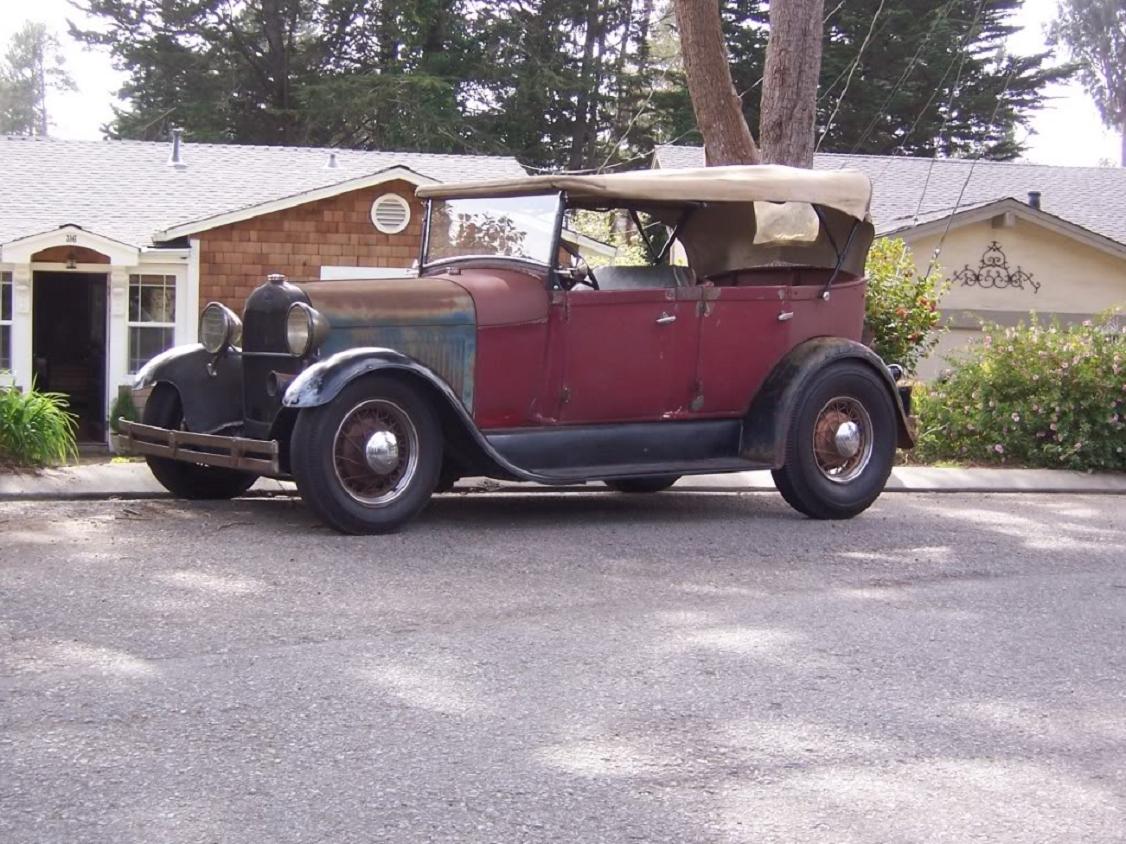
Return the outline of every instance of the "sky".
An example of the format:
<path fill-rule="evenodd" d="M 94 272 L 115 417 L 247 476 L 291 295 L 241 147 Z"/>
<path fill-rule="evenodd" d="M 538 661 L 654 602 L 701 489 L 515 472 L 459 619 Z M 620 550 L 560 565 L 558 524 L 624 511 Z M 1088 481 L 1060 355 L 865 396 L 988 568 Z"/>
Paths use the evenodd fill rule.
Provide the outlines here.
<path fill-rule="evenodd" d="M 63 44 L 67 67 L 80 89 L 72 93 L 51 93 L 47 106 L 54 124 L 51 133 L 61 138 L 94 139 L 102 137 L 101 127 L 112 118 L 112 105 L 123 76 L 114 70 L 107 53 L 79 45 L 66 35 L 68 17 L 82 24 L 82 15 L 66 0 L 0 0 L 0 43 L 4 43 L 28 19 L 42 21 L 58 34 Z M 1094 106 L 1079 82 L 1051 87 L 1049 104 L 1035 116 L 1025 159 L 1034 163 L 1087 166 L 1118 163 L 1120 159 L 1120 136 L 1104 128 Z M 1025 28 L 1011 39 L 1009 46 L 1011 52 L 1025 54 L 1044 50 L 1044 28 L 1054 15 L 1057 0 L 1026 0 L 1020 18 Z"/>

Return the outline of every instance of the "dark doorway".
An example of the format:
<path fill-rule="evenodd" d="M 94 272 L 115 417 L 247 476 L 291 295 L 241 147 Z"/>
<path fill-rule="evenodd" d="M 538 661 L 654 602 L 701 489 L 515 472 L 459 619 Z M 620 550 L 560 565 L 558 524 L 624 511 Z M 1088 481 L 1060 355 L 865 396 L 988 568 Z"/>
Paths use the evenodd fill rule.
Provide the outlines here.
<path fill-rule="evenodd" d="M 33 350 L 37 389 L 67 394 L 71 409 L 78 417 L 78 441 L 83 442 L 105 442 L 105 399 L 106 299 L 107 278 L 106 274 L 63 272 L 35 272 L 33 280 Z"/>

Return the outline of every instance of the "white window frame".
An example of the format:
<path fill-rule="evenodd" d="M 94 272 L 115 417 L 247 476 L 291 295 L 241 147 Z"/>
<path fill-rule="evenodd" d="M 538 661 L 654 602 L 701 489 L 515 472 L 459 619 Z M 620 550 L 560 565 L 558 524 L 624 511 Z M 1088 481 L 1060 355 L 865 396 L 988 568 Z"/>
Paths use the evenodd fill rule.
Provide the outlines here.
<path fill-rule="evenodd" d="M 7 348 L 0 348 L 0 372 L 11 373 L 13 368 L 13 357 L 12 340 L 15 304 L 15 289 L 12 270 L 0 271 L 0 300 L 3 296 L 3 290 L 7 287 L 9 300 L 9 311 L 7 319 L 3 318 L 3 312 L 0 308 L 0 328 L 7 328 Z M 6 358 L 7 366 L 2 364 Z"/>
<path fill-rule="evenodd" d="M 177 312 L 177 296 L 180 280 L 177 274 L 165 272 L 139 270 L 129 273 L 126 291 L 126 365 L 129 374 L 135 374 L 133 347 L 133 328 L 165 329 L 172 332 L 172 345 L 176 344 L 176 329 L 175 312 Z M 168 322 L 133 320 L 131 313 L 132 290 L 135 282 L 142 288 L 146 285 L 142 280 L 145 276 L 156 276 L 162 278 L 167 297 L 167 288 L 171 286 L 174 312 L 172 321 Z"/>

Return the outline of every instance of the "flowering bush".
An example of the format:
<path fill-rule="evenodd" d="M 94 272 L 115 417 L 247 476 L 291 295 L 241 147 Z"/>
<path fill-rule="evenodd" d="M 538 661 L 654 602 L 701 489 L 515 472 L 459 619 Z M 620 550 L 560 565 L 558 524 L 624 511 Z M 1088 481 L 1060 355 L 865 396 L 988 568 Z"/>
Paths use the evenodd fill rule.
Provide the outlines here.
<path fill-rule="evenodd" d="M 938 271 L 932 271 L 928 277 L 921 277 L 916 271 L 912 253 L 905 243 L 898 239 L 880 239 L 873 244 L 866 266 L 868 281 L 866 305 L 866 330 L 873 335 L 871 346 L 886 362 L 901 364 L 909 375 L 914 373 L 920 360 L 926 357 L 938 341 L 940 316 L 937 309 L 938 301 L 947 288 Z"/>
<path fill-rule="evenodd" d="M 1008 328 L 986 324 L 983 337 L 963 358 L 951 362 L 956 365 L 948 379 L 916 394 L 921 434 L 915 457 L 924 460 L 954 460 L 1057 468 L 1126 470 L 1126 334 L 1109 315 L 1064 329 L 1055 321 L 1046 326 L 1033 319 L 1031 324 Z"/>

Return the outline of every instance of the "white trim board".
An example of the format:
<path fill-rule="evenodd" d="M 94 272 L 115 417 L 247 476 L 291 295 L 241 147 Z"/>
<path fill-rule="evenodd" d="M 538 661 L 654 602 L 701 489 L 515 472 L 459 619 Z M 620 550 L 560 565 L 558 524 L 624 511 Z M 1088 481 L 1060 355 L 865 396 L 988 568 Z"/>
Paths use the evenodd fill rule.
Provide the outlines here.
<path fill-rule="evenodd" d="M 417 276 L 417 270 L 412 268 L 363 267 L 347 266 L 326 266 L 322 265 L 320 269 L 320 280 L 324 281 L 339 280 L 402 278 Z"/>
<path fill-rule="evenodd" d="M 396 180 L 405 181 L 416 186 L 435 183 L 436 181 L 404 166 L 393 166 L 370 174 L 251 206 L 177 225 L 154 233 L 153 242 L 166 242 L 226 225 L 246 220 L 357 190 Z"/>

